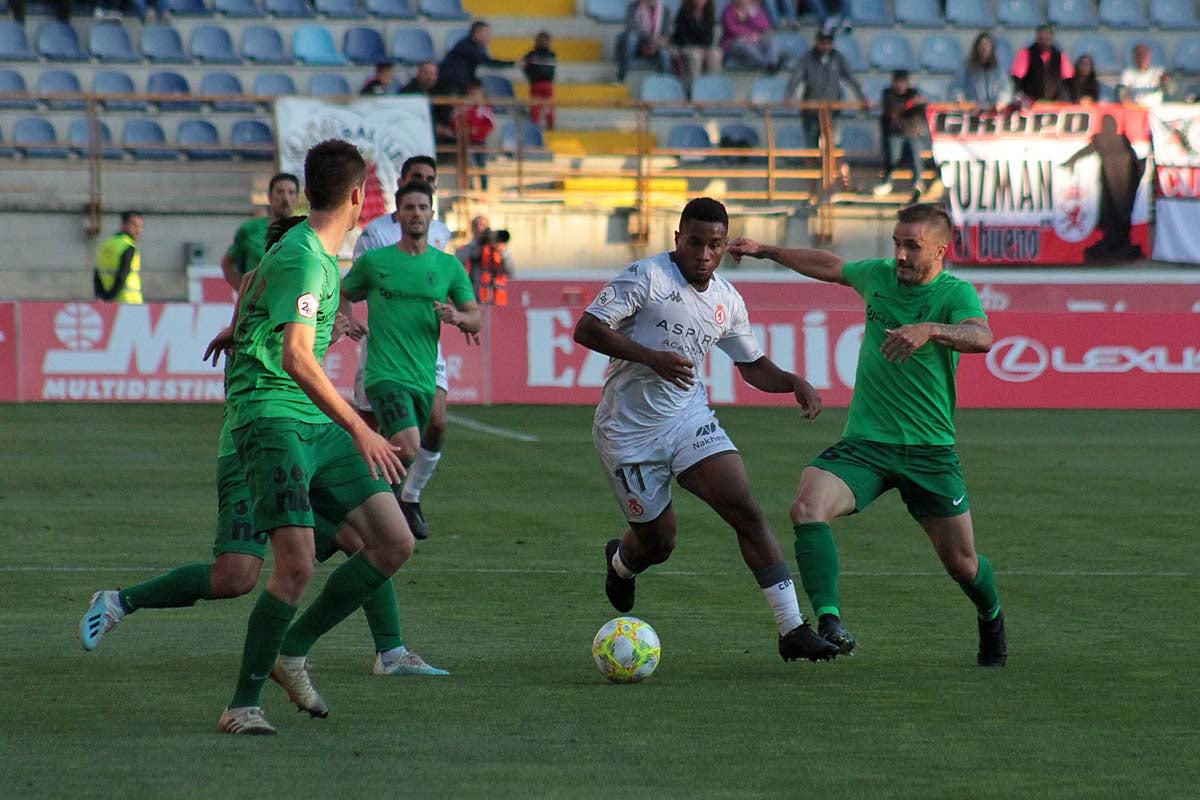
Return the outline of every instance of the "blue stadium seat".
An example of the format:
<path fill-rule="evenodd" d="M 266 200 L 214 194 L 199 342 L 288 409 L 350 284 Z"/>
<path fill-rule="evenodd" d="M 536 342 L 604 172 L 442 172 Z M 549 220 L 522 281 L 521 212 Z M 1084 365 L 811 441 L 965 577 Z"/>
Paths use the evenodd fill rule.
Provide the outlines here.
<path fill-rule="evenodd" d="M 273 16 L 281 18 L 303 19 L 310 18 L 316 14 L 305 0 L 265 0 L 265 10 Z"/>
<path fill-rule="evenodd" d="M 541 150 L 545 148 L 544 137 L 540 128 L 527 120 L 521 120 L 521 139 L 520 143 L 522 152 L 533 150 Z M 507 122 L 502 127 L 500 133 L 501 149 L 512 152 L 517 150 L 518 146 L 517 126 L 512 122 Z"/>
<path fill-rule="evenodd" d="M 1046 18 L 1039 0 L 996 0 L 996 16 L 1003 25 L 1010 28 L 1033 28 L 1046 22 Z"/>
<path fill-rule="evenodd" d="M 599 22 L 608 23 L 624 23 L 627 3 L 623 0 L 586 0 L 585 7 L 586 15 Z"/>
<path fill-rule="evenodd" d="M 343 51 L 347 59 L 352 63 L 360 65 L 370 65 L 389 60 L 383 38 L 376 29 L 364 26 L 348 28 L 345 32 L 343 39 Z"/>
<path fill-rule="evenodd" d="M 1070 56 L 1074 59 L 1085 54 L 1092 56 L 1094 66 L 1097 72 L 1106 73 L 1120 71 L 1120 60 L 1112 41 L 1102 35 L 1085 35 L 1078 38 L 1070 50 Z"/>
<path fill-rule="evenodd" d="M 413 0 L 366 0 L 366 7 L 372 16 L 383 19 L 415 19 L 418 14 Z"/>
<path fill-rule="evenodd" d="M 1148 47 L 1151 52 L 1151 64 L 1167 68 L 1171 63 L 1168 53 L 1160 39 L 1145 35 L 1140 35 L 1130 39 L 1125 39 L 1124 66 L 1132 66 L 1132 52 L 1134 47 L 1140 44 Z"/>
<path fill-rule="evenodd" d="M 391 55 L 403 64 L 418 64 L 422 62 L 435 60 L 433 41 L 429 33 L 422 28 L 400 27 L 393 32 L 391 43 Z"/>
<path fill-rule="evenodd" d="M 840 126 L 838 133 L 838 147 L 846 153 L 849 158 L 853 159 L 857 157 L 866 160 L 875 160 L 879 159 L 881 152 L 877 126 L 873 125 L 847 123 Z"/>
<path fill-rule="evenodd" d="M 489 98 L 515 98 L 515 93 L 512 82 L 508 78 L 498 75 L 485 74 L 480 76 L 485 96 Z"/>
<path fill-rule="evenodd" d="M 156 120 L 138 118 L 125 121 L 122 133 L 122 146 L 137 159 L 164 160 L 177 160 L 178 152 L 167 143 L 164 132 Z"/>
<path fill-rule="evenodd" d="M 776 129 L 775 134 L 775 147 L 779 149 L 805 149 L 809 147 L 803 128 L 792 120 Z"/>
<path fill-rule="evenodd" d="M 243 84 L 236 75 L 226 72 L 213 72 L 204 75 L 199 86 L 199 94 L 205 96 L 221 96 L 233 98 L 245 94 Z M 256 110 L 256 105 L 252 101 L 233 99 L 212 101 L 212 107 L 214 111 L 223 112 L 252 112 Z"/>
<path fill-rule="evenodd" d="M 338 52 L 330 31 L 319 25 L 302 25 L 294 30 L 292 42 L 292 51 L 295 59 L 305 64 L 323 66 L 341 66 L 347 63 L 345 58 Z"/>
<path fill-rule="evenodd" d="M 319 97 L 331 97 L 346 96 L 354 94 L 345 78 L 335 73 L 317 73 L 310 77 L 308 85 L 308 94 Z"/>
<path fill-rule="evenodd" d="M 71 149 L 80 156 L 84 158 L 90 157 L 91 151 L 91 127 L 88 118 L 82 118 L 71 121 L 68 129 L 67 142 Z M 97 119 L 100 156 L 104 159 L 121 159 L 123 155 L 121 149 L 111 145 L 113 141 L 111 132 L 106 123 Z"/>
<path fill-rule="evenodd" d="M 1099 23 L 1095 0 L 1048 0 L 1047 15 L 1049 22 L 1057 27 L 1067 29 L 1079 29 L 1094 30 Z"/>
<path fill-rule="evenodd" d="M 1143 30 L 1149 27 L 1149 23 L 1144 6 L 1140 0 L 1099 0 L 1099 19 L 1105 26 L 1127 30 L 1134 29 Z"/>
<path fill-rule="evenodd" d="M 868 98 L 875 103 L 880 103 L 882 97 L 882 93 L 891 83 L 890 75 L 871 74 L 864 78 L 861 82 L 864 94 Z M 858 112 L 850 110 L 843 110 L 838 116 L 851 117 L 858 117 Z"/>
<path fill-rule="evenodd" d="M 287 49 L 279 32 L 271 27 L 260 25 L 249 25 L 243 29 L 241 53 L 244 58 L 257 64 L 291 64 L 293 60 Z"/>
<path fill-rule="evenodd" d="M 182 97 L 191 97 L 190 87 L 185 77 L 177 73 L 168 71 L 154 72 L 149 77 L 147 83 L 147 93 L 154 95 L 170 95 Z M 201 104 L 196 100 L 160 100 L 156 103 L 160 111 L 201 111 Z"/>
<path fill-rule="evenodd" d="M 203 0 L 165 0 L 165 8 L 173 15 L 183 17 L 207 17 L 212 16 L 212 10 L 205 5 Z"/>
<path fill-rule="evenodd" d="M 933 73 L 950 74 L 956 73 L 961 69 L 964 62 L 964 57 L 962 46 L 956 37 L 944 34 L 934 34 L 922 38 L 920 49 L 920 64 L 923 69 Z"/>
<path fill-rule="evenodd" d="M 16 151 L 14 149 L 3 144 L 3 137 L 1 132 L 0 135 L 0 158 L 12 158 L 16 155 Z"/>
<path fill-rule="evenodd" d="M 293 96 L 298 94 L 294 81 L 289 75 L 278 73 L 261 73 L 256 76 L 252 89 L 254 95 L 264 97 Z"/>
<path fill-rule="evenodd" d="M 1010 68 L 1015 56 L 1015 51 L 1013 46 L 1006 37 L 993 34 L 998 65 L 1007 73 Z"/>
<path fill-rule="evenodd" d="M 93 74 L 92 93 L 99 95 L 133 95 L 137 93 L 132 77 L 126 73 L 113 70 L 101 70 Z M 144 111 L 148 107 L 146 102 L 141 100 L 106 99 L 100 102 L 104 109 L 110 111 Z"/>
<path fill-rule="evenodd" d="M 148 60 L 160 63 L 188 63 L 190 59 L 184 50 L 179 33 L 168 24 L 148 24 L 143 29 L 141 39 L 141 53 Z"/>
<path fill-rule="evenodd" d="M 852 72 L 861 72 L 871 69 L 860 43 L 854 36 L 844 34 L 837 37 L 834 48 L 844 56 Z"/>
<path fill-rule="evenodd" d="M 256 0 L 214 0 L 214 10 L 229 18 L 254 19 L 266 17 L 265 12 Z"/>
<path fill-rule="evenodd" d="M 761 144 L 761 139 L 757 131 L 752 127 L 743 123 L 731 123 L 720 128 L 719 135 L 719 142 L 721 147 L 730 147 L 759 148 Z"/>
<path fill-rule="evenodd" d="M 734 85 L 726 75 L 700 75 L 693 80 L 691 100 L 695 103 L 723 103 L 735 101 Z M 703 109 L 704 113 L 726 116 L 741 116 L 743 111 L 739 109 L 721 109 L 708 107 Z"/>
<path fill-rule="evenodd" d="M 701 125 L 693 123 L 682 123 L 672 127 L 669 132 L 667 145 L 668 149 L 709 149 L 713 146 L 708 133 Z"/>
<path fill-rule="evenodd" d="M 653 74 L 645 77 L 641 83 L 640 98 L 643 102 L 653 104 L 686 102 L 687 98 L 682 84 L 676 76 L 668 75 Z M 653 113 L 669 115 L 691 115 L 692 111 L 688 108 L 655 108 Z"/>
<path fill-rule="evenodd" d="M 876 68 L 884 70 L 911 69 L 917 61 L 907 38 L 903 34 L 880 33 L 872 40 L 869 53 L 870 63 Z"/>
<path fill-rule="evenodd" d="M 315 7 L 317 12 L 329 18 L 338 19 L 362 19 L 368 16 L 367 11 L 355 0 L 315 0 Z"/>
<path fill-rule="evenodd" d="M 779 104 L 785 101 L 785 96 L 788 80 L 787 76 L 778 76 L 763 76 L 756 78 L 750 90 L 749 101 L 754 104 L 761 105 Z"/>
<path fill-rule="evenodd" d="M 942 10 L 944 0 L 905 0 L 895 4 L 895 15 L 898 21 L 907 26 L 940 29 L 945 27 L 945 20 Z"/>
<path fill-rule="evenodd" d="M 232 39 L 228 31 L 223 27 L 212 25 L 199 25 L 192 29 L 189 48 L 193 58 L 203 63 L 210 64 L 242 64 L 242 59 L 234 49 Z"/>
<path fill-rule="evenodd" d="M 890 27 L 895 24 L 895 19 L 883 0 L 853 0 L 851 7 L 851 19 L 856 27 L 866 26 L 879 27 Z"/>
<path fill-rule="evenodd" d="M 87 61 L 88 57 L 81 48 L 78 36 L 74 28 L 70 24 L 57 21 L 51 21 L 42 25 L 38 32 L 36 47 L 41 56 L 51 61 Z"/>
<path fill-rule="evenodd" d="M 257 120 L 239 120 L 232 125 L 230 141 L 233 152 L 242 158 L 248 160 L 273 160 L 275 147 L 274 137 L 269 127 L 264 123 Z"/>
<path fill-rule="evenodd" d="M 69 150 L 58 143 L 56 131 L 50 121 L 40 117 L 27 117 L 17 121 L 14 130 L 13 141 L 16 149 L 27 158 L 48 158 L 59 159 L 68 158 L 70 154 Z"/>
<path fill-rule="evenodd" d="M 81 99 L 54 99 L 49 95 L 81 95 L 83 91 L 79 80 L 73 71 L 61 69 L 47 69 L 39 73 L 36 85 L 36 94 L 44 100 L 51 109 L 80 110 L 85 109 L 85 102 Z"/>
<path fill-rule="evenodd" d="M 946 19 L 957 27 L 968 28 L 979 28 L 988 29 L 996 25 L 997 21 L 988 0 L 946 0 Z"/>
<path fill-rule="evenodd" d="M 12 69 L 0 69 L 0 94 L 28 94 L 27 84 L 21 73 Z M 30 99 L 13 98 L 0 99 L 0 109 L 37 109 L 37 102 L 31 98 Z"/>
<path fill-rule="evenodd" d="M 0 23 L 0 61 L 36 61 L 38 57 L 36 52 L 31 48 L 23 25 L 3 19 Z"/>
<path fill-rule="evenodd" d="M 231 151 L 221 147 L 220 138 L 215 126 L 206 120 L 194 119 L 186 119 L 178 125 L 176 140 L 178 147 L 189 160 L 226 160 L 232 157 Z"/>
<path fill-rule="evenodd" d="M 1173 64 L 1175 70 L 1188 74 L 1195 74 L 1200 73 L 1200 37 L 1192 36 L 1183 36 L 1176 41 Z"/>
<path fill-rule="evenodd" d="M 140 57 L 133 49 L 130 38 L 124 27 L 120 22 L 113 21 L 94 24 L 89 33 L 89 50 L 92 56 L 101 62 L 118 63 L 131 63 L 141 61 Z"/>
<path fill-rule="evenodd" d="M 951 78 L 947 76 L 935 77 L 937 76 L 926 76 L 920 78 L 917 87 L 922 94 L 931 102 L 943 102 L 948 100 L 949 90 Z"/>
<path fill-rule="evenodd" d="M 423 15 L 433 20 L 448 21 L 469 20 L 471 15 L 462 7 L 461 0 L 420 0 L 419 9 Z"/>
<path fill-rule="evenodd" d="M 469 35 L 469 27 L 451 27 L 445 31 L 443 38 L 443 52 L 448 52 L 463 39 Z"/>
<path fill-rule="evenodd" d="M 1150 0 L 1150 18 L 1154 25 L 1160 28 L 1171 30 L 1193 30 L 1200 29 L 1200 19 L 1196 15 L 1192 0 Z"/>

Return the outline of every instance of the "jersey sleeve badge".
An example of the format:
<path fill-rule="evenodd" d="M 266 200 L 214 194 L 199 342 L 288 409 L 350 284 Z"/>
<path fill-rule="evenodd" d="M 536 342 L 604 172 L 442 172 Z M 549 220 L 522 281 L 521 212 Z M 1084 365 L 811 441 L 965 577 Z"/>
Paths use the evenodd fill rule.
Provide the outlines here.
<path fill-rule="evenodd" d="M 306 293 L 297 298 L 297 311 L 300 316 L 306 319 L 314 319 L 319 309 L 319 300 L 311 293 Z"/>
<path fill-rule="evenodd" d="M 616 291 L 611 285 L 607 285 L 596 299 L 596 304 L 602 307 L 606 306 L 613 302 L 616 298 Z"/>

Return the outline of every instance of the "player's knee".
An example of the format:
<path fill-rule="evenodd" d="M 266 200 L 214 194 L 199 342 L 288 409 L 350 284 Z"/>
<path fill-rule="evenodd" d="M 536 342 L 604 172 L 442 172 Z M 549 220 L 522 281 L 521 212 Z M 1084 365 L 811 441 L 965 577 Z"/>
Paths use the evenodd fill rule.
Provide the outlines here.
<path fill-rule="evenodd" d="M 238 557 L 234 559 L 224 555 L 215 561 L 210 572 L 210 590 L 212 599 L 229 599 L 239 597 L 249 593 L 256 588 L 262 562 L 256 559 L 252 560 Z"/>
<path fill-rule="evenodd" d="M 675 548 L 675 541 L 672 539 L 662 539 L 643 543 L 642 544 L 644 555 L 647 561 L 652 564 L 659 564 L 668 560 Z"/>
<path fill-rule="evenodd" d="M 372 559 L 381 570 L 389 574 L 400 568 L 412 555 L 415 549 L 415 538 L 401 519 L 400 525 L 391 526 L 380 536 L 376 546 L 372 548 Z"/>
<path fill-rule="evenodd" d="M 802 524 L 812 522 L 823 521 L 820 508 L 808 498 L 803 496 L 798 496 L 793 502 L 790 509 L 790 517 L 793 524 Z"/>
<path fill-rule="evenodd" d="M 306 587 L 314 575 L 314 566 L 311 560 L 295 560 L 284 562 L 277 560 L 272 573 L 292 587 Z"/>
<path fill-rule="evenodd" d="M 978 570 L 978 561 L 974 553 L 953 553 L 944 555 L 942 559 L 944 567 L 948 575 L 957 582 L 970 581 L 974 579 Z"/>

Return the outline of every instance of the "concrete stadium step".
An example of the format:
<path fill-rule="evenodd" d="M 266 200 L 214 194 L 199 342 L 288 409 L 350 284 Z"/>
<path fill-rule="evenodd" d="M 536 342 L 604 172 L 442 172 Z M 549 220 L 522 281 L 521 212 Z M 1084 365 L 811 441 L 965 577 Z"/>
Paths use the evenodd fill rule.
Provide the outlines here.
<path fill-rule="evenodd" d="M 638 137 L 636 131 L 600 130 L 568 130 L 559 129 L 552 131 L 546 131 L 544 137 L 547 149 L 558 155 L 587 156 L 637 153 L 638 149 Z M 649 134 L 651 147 L 655 146 L 654 134 Z"/>
<path fill-rule="evenodd" d="M 559 38 L 555 37 L 551 44 L 559 63 L 569 62 L 578 63 L 603 61 L 603 44 L 601 40 L 593 39 Z M 518 60 L 533 48 L 534 31 L 528 36 L 519 38 L 495 37 L 491 40 L 489 48 L 494 58 L 507 60 Z"/>
<path fill-rule="evenodd" d="M 578 83 L 555 83 L 555 98 L 561 102 L 597 102 L 616 103 L 630 100 L 629 88 L 625 85 L 612 83 L 594 83 L 580 82 Z M 530 99 L 528 83 L 519 83 L 514 85 L 515 96 L 519 99 L 526 100 Z"/>
<path fill-rule="evenodd" d="M 510 17 L 574 17 L 576 13 L 576 0 L 523 0 L 519 3 L 515 3 L 510 0 L 464 0 L 463 7 L 475 17 L 487 18 L 503 16 Z"/>

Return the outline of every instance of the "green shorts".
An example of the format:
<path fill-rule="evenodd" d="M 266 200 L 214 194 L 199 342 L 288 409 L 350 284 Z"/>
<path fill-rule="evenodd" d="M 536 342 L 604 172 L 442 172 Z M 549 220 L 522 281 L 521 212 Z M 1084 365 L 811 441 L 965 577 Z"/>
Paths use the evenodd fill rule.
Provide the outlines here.
<path fill-rule="evenodd" d="M 217 462 L 218 516 L 213 548 L 213 558 L 226 554 L 244 554 L 264 560 L 267 552 L 269 536 L 266 530 L 255 532 L 250 501 L 250 491 L 243 472 L 240 458 L 235 454 L 219 457 Z M 314 531 L 315 548 L 317 559 L 322 562 L 338 551 L 334 539 L 340 526 L 318 514 L 315 518 Z"/>
<path fill-rule="evenodd" d="M 233 432 L 249 492 L 255 532 L 270 531 L 283 526 L 317 527 L 318 520 L 323 518 L 328 524 L 339 525 L 349 512 L 377 493 L 391 491 L 385 480 L 372 478 L 368 465 L 356 450 L 348 433 L 334 423 L 316 424 L 281 418 L 259 418 Z"/>
<path fill-rule="evenodd" d="M 435 394 L 418 392 L 407 386 L 396 382 L 382 381 L 366 387 L 365 392 L 377 419 L 380 433 L 388 438 L 400 431 L 410 428 L 415 428 L 419 431 L 424 431 L 428 423 Z"/>
<path fill-rule="evenodd" d="M 857 512 L 865 509 L 873 500 L 892 488 L 897 488 L 911 516 L 918 520 L 931 517 L 953 517 L 967 512 L 970 506 L 961 464 L 954 446 L 924 446 L 885 444 L 860 440 L 841 440 L 818 455 L 810 464 L 835 475 L 845 482 L 854 494 Z"/>

